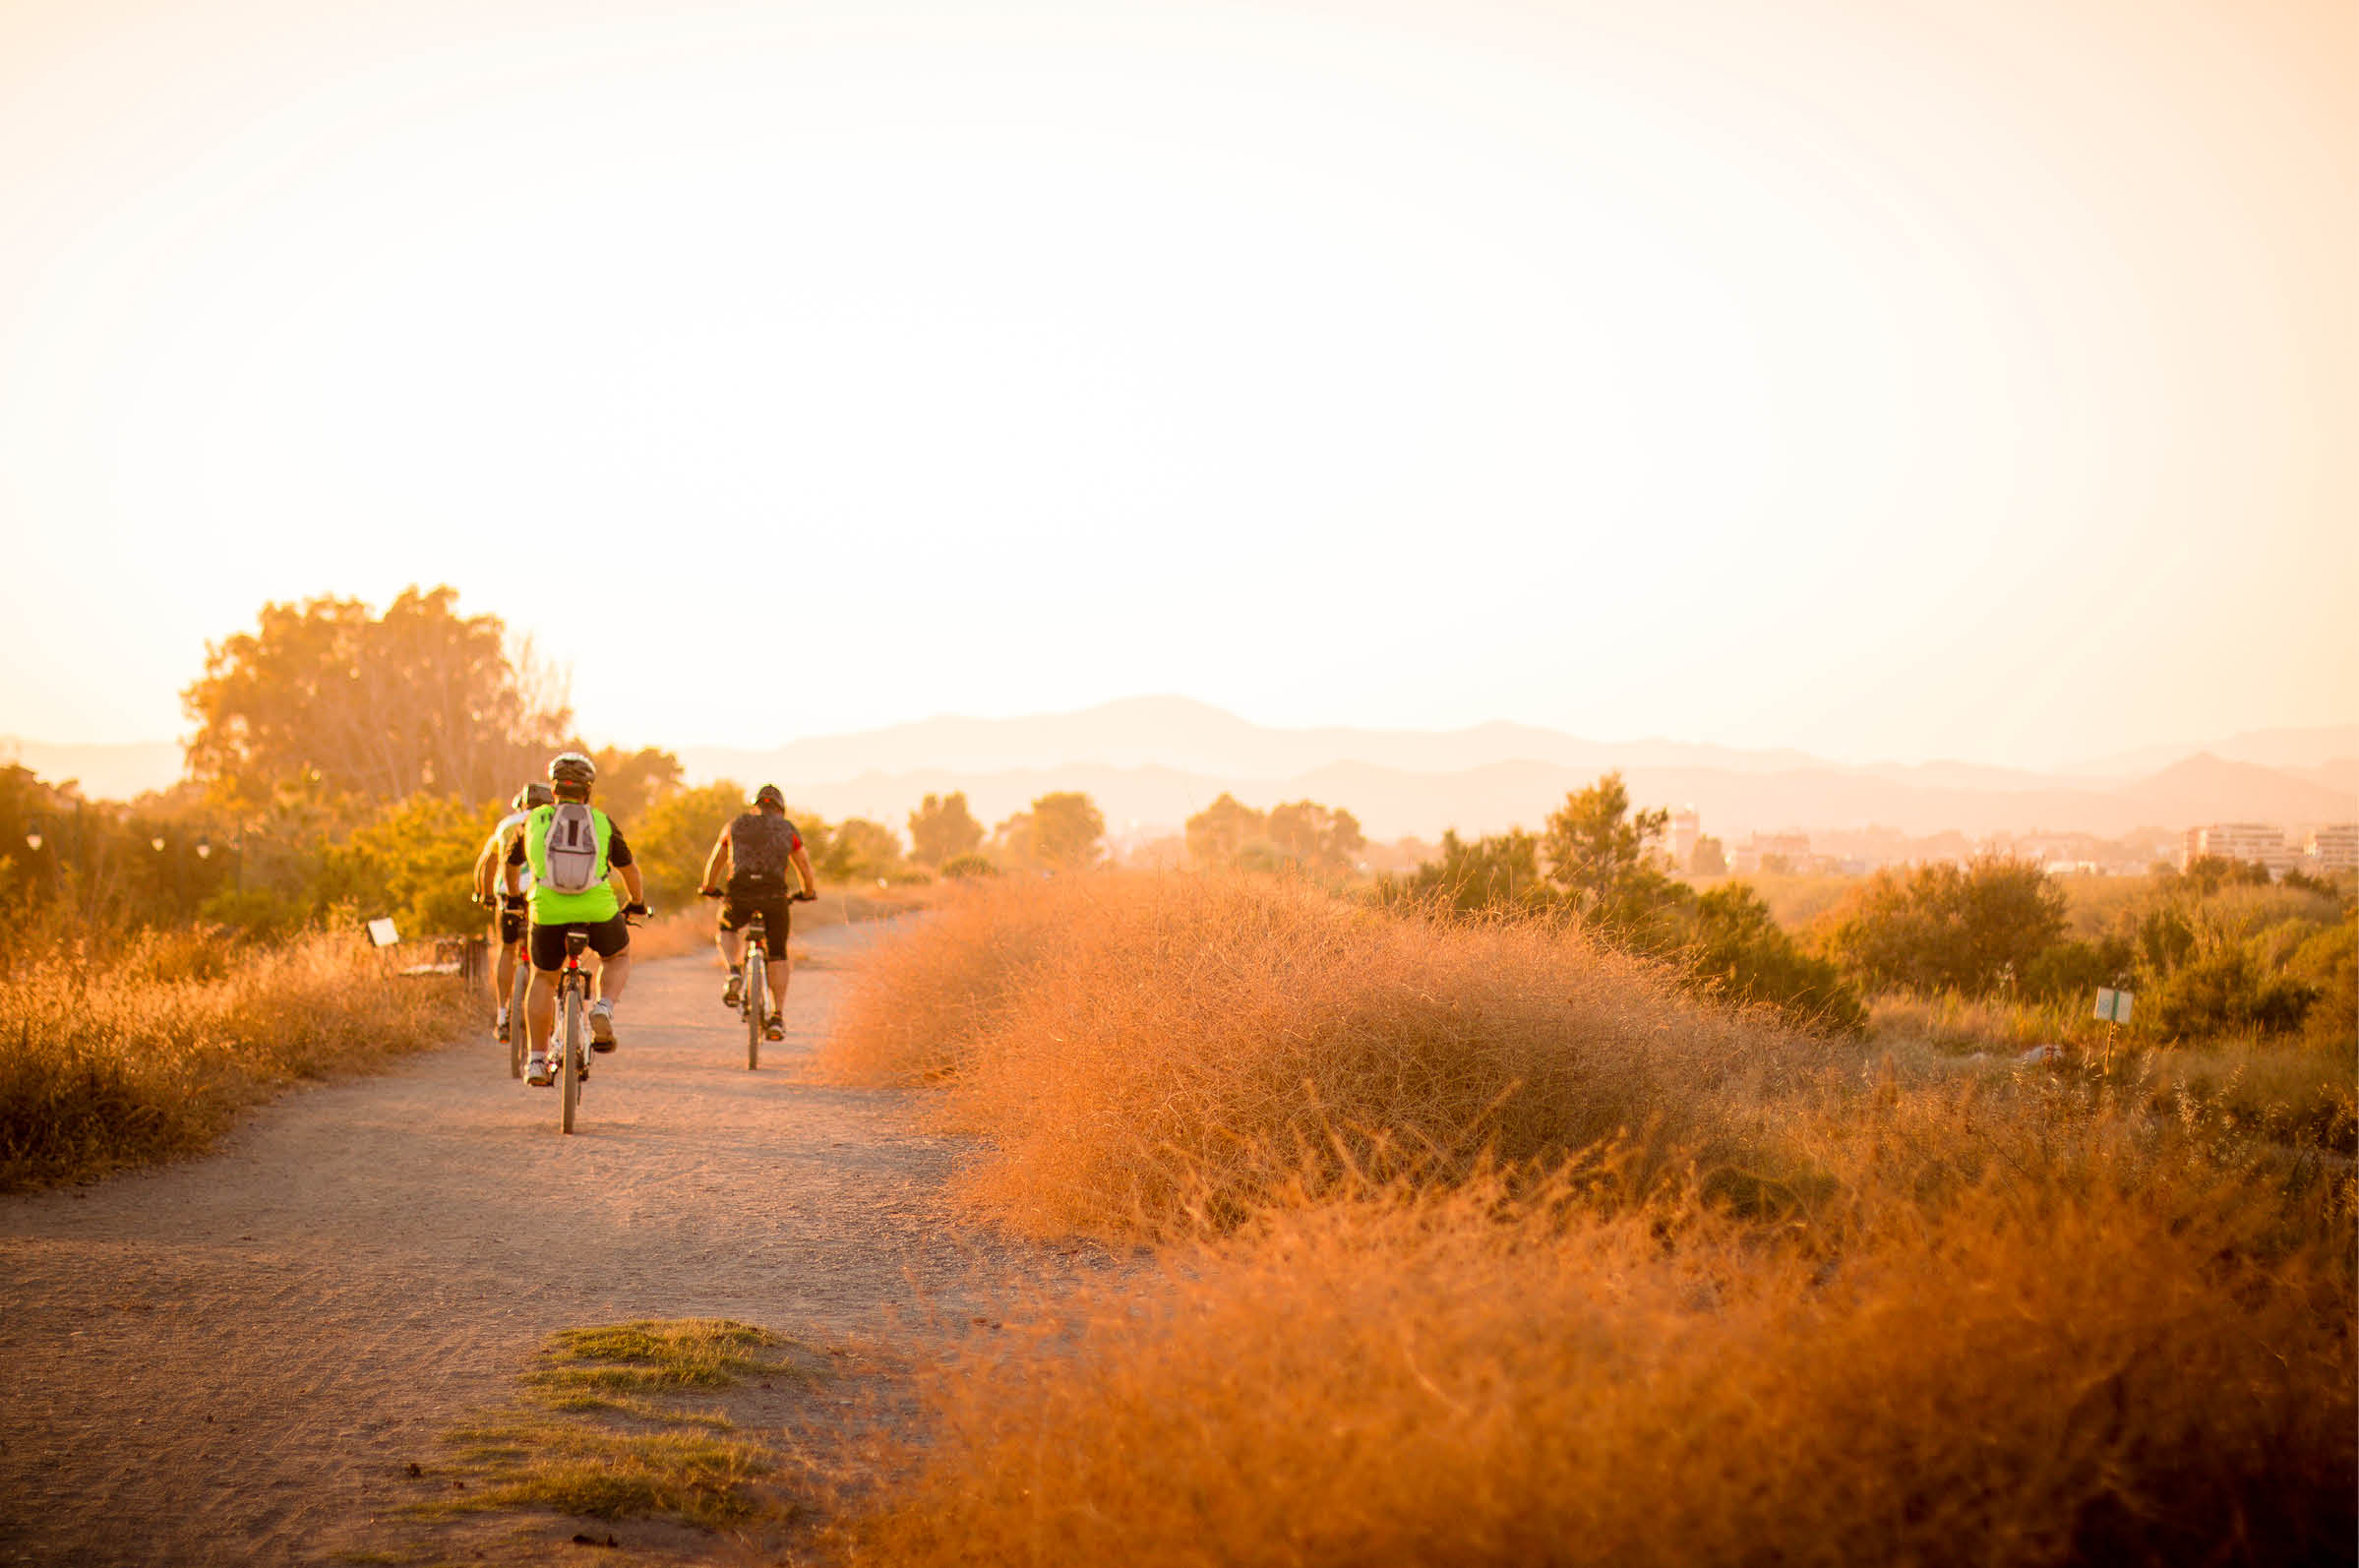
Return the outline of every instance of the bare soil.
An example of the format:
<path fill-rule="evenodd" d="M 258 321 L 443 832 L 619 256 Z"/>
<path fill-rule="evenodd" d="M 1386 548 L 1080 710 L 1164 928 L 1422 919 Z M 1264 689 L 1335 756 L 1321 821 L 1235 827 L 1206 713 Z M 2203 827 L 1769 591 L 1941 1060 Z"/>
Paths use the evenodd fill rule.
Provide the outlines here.
<path fill-rule="evenodd" d="M 313 1089 L 267 1107 L 206 1159 L 88 1186 L 0 1201 L 0 1563 L 271 1564 L 382 1560 L 371 1544 L 412 1533 L 399 1524 L 451 1424 L 505 1398 L 550 1329 L 645 1317 L 727 1316 L 827 1344 L 882 1344 L 994 1313 L 998 1284 L 1055 1259 L 1013 1255 L 953 1220 L 941 1198 L 952 1146 L 916 1128 L 908 1096 L 812 1085 L 800 1072 L 874 927 L 813 932 L 789 992 L 786 1040 L 765 1044 L 761 1071 L 746 1070 L 743 1025 L 719 1004 L 719 965 L 710 955 L 639 964 L 618 1014 L 619 1052 L 595 1058 L 575 1135 L 560 1135 L 556 1093 L 513 1081 L 491 1031 L 375 1076 Z M 698 1555 L 693 1534 L 618 1526 L 623 1544 Z M 480 1533 L 447 1544 L 462 1559 L 486 1550 Z M 615 1561 L 617 1553 L 566 1545 L 584 1560 Z M 508 1556 L 532 1545 L 510 1524 Z"/>

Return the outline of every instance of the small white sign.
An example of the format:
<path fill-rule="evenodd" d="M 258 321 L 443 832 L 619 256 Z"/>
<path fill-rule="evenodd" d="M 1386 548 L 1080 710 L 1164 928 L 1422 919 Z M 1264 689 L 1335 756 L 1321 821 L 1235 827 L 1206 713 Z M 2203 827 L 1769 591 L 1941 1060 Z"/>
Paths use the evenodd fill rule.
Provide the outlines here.
<path fill-rule="evenodd" d="M 2097 992 L 2094 1016 L 2119 1024 L 2127 1023 L 2131 1016 L 2134 994 L 2128 991 L 2119 991 L 2101 987 Z"/>
<path fill-rule="evenodd" d="M 400 939 L 394 923 L 391 918 L 378 918 L 367 922 L 367 932 L 374 945 L 384 948 L 394 944 Z"/>

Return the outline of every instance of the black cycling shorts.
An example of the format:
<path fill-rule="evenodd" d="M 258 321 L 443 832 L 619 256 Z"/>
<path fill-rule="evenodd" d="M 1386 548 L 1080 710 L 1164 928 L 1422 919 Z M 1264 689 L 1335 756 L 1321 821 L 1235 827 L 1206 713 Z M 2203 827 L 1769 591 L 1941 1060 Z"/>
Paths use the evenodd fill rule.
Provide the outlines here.
<path fill-rule="evenodd" d="M 506 947 L 512 947 L 524 940 L 529 921 L 527 907 L 520 906 L 514 909 L 502 907 L 498 914 L 499 943 Z"/>
<path fill-rule="evenodd" d="M 535 922 L 530 929 L 530 956 L 534 969 L 545 972 L 555 972 L 563 969 L 566 960 L 565 937 L 568 933 L 580 932 L 587 935 L 589 949 L 605 959 L 627 952 L 630 942 L 630 930 L 626 917 L 619 913 L 608 920 L 596 922 L 576 922 L 546 925 Z"/>
<path fill-rule="evenodd" d="M 764 951 L 772 960 L 785 958 L 790 926 L 790 899 L 783 890 L 774 893 L 727 893 L 721 903 L 717 930 L 727 933 L 740 931 L 749 924 L 755 914 L 759 913 L 764 923 Z"/>

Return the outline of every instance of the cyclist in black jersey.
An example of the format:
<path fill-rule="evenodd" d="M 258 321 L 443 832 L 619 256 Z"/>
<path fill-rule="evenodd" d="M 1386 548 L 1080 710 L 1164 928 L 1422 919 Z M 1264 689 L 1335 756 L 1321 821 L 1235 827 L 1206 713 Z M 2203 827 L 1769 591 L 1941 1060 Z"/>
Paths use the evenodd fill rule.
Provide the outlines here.
<path fill-rule="evenodd" d="M 791 974 L 787 950 L 790 903 L 797 897 L 807 899 L 816 893 L 816 876 L 804 842 L 785 813 L 783 794 L 775 785 L 765 784 L 757 791 L 751 809 L 731 820 L 716 839 L 704 871 L 702 891 L 723 896 L 715 939 L 729 974 L 723 1001 L 735 1006 L 743 986 L 742 931 L 757 910 L 762 916 L 770 977 L 770 1013 L 764 1024 L 775 1029 L 781 1022 L 779 1007 Z M 801 893 L 790 897 L 786 876 L 790 864 L 801 884 Z"/>

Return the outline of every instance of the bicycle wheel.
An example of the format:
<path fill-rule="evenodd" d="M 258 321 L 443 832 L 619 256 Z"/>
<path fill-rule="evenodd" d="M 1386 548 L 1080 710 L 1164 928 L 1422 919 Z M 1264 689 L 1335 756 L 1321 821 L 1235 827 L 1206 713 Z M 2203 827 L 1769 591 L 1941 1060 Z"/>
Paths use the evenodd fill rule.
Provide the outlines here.
<path fill-rule="evenodd" d="M 564 1000 L 564 1018 L 561 1043 L 562 1056 L 560 1068 L 561 1094 L 561 1130 L 569 1134 L 574 1131 L 579 1091 L 578 1066 L 585 1047 L 586 1031 L 582 995 L 577 986 L 569 985 Z"/>
<path fill-rule="evenodd" d="M 766 1004 L 766 963 L 760 948 L 756 947 L 749 955 L 746 968 L 745 1012 L 748 1029 L 748 1070 L 757 1070 L 759 1050 Z"/>
<path fill-rule="evenodd" d="M 518 955 L 510 999 L 510 1062 L 512 1078 L 521 1079 L 529 1036 L 526 1018 L 526 1002 L 531 973 L 528 957 Z"/>

